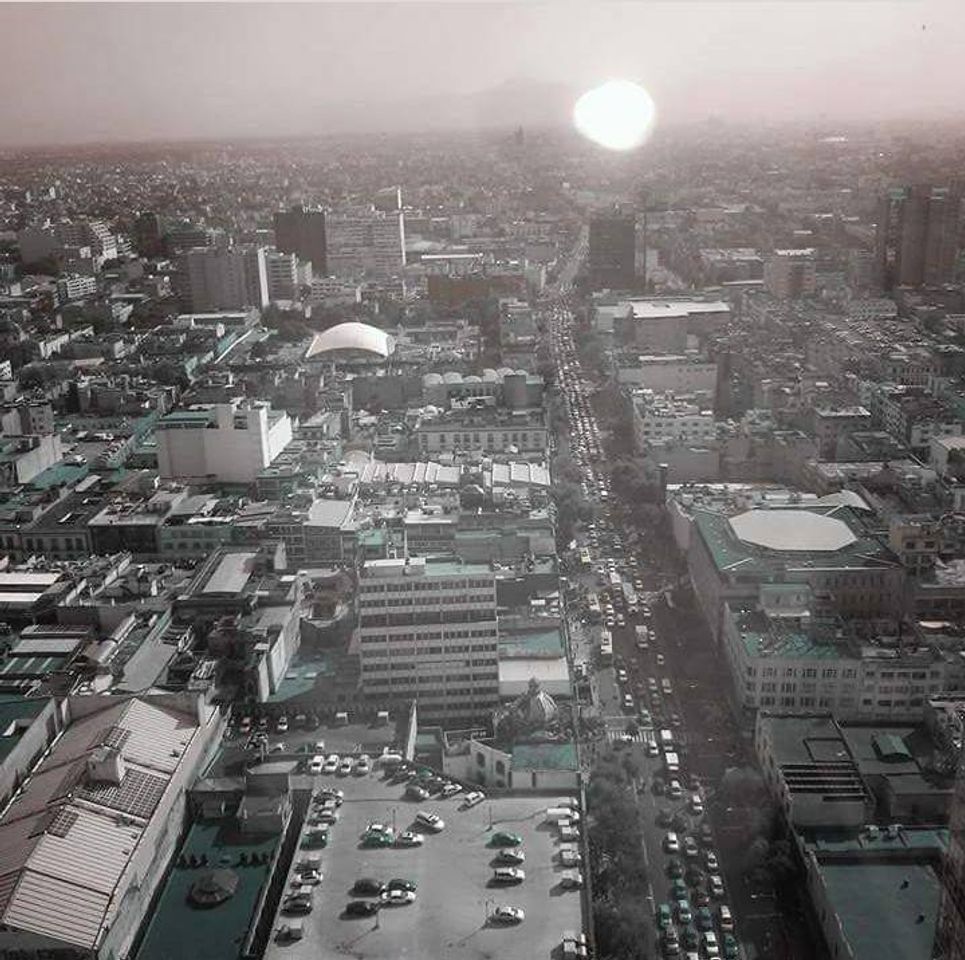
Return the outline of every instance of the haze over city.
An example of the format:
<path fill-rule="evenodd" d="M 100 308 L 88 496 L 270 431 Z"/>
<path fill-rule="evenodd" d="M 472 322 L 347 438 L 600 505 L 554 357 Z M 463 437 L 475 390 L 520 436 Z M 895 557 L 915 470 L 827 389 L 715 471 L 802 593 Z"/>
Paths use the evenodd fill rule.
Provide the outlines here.
<path fill-rule="evenodd" d="M 651 93 L 666 124 L 686 123 L 712 116 L 737 122 L 807 120 L 838 122 L 945 118 L 960 115 L 960 52 L 965 46 L 965 18 L 955 0 L 844 2 L 757 2 L 505 4 L 501 3 L 225 4 L 11 4 L 0 7 L 0 35 L 8 39 L 0 63 L 0 82 L 7 91 L 20 91 L 0 105 L 0 146 L 176 138 L 312 135 L 322 133 L 489 127 L 512 122 L 545 125 L 566 122 L 572 101 L 586 88 L 613 76 L 641 82 Z"/>

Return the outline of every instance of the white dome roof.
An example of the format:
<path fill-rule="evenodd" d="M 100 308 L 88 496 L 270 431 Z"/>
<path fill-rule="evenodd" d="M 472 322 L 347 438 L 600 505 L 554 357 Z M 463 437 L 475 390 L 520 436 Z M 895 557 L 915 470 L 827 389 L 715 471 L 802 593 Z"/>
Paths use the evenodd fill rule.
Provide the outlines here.
<path fill-rule="evenodd" d="M 434 372 L 426 374 L 423 378 L 423 385 L 437 385 L 443 383 L 443 377 L 437 373 Z"/>
<path fill-rule="evenodd" d="M 315 336 L 306 354 L 306 359 L 325 354 L 351 355 L 373 355 L 386 359 L 395 349 L 395 338 L 380 329 L 370 325 L 354 321 L 338 324 Z"/>

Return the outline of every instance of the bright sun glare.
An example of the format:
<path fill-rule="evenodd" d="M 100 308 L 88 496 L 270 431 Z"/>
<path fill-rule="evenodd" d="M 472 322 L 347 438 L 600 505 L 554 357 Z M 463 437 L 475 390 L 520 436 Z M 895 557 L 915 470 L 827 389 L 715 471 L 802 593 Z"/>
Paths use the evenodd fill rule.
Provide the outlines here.
<path fill-rule="evenodd" d="M 625 80 L 610 80 L 584 93 L 576 102 L 573 112 L 573 120 L 578 130 L 590 140 L 608 149 L 618 151 L 630 150 L 642 144 L 648 134 L 655 115 L 655 106 L 653 100 L 644 88 L 633 82 Z"/>

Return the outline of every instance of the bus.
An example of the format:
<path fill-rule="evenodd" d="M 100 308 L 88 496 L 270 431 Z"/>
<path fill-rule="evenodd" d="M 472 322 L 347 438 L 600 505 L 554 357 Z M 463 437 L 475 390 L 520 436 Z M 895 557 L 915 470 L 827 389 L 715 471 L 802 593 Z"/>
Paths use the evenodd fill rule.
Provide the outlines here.
<path fill-rule="evenodd" d="M 623 584 L 619 574 L 615 570 L 610 573 L 608 579 L 609 586 L 614 597 L 619 593 L 621 593 L 623 588 Z"/>
<path fill-rule="evenodd" d="M 636 645 L 639 650 L 646 650 L 649 646 L 649 631 L 646 625 L 637 625 L 635 629 L 636 639 Z"/>
<path fill-rule="evenodd" d="M 601 664 L 608 664 L 612 662 L 613 658 L 613 651 L 612 636 L 609 631 L 604 629 L 601 635 L 599 655 Z"/>
<path fill-rule="evenodd" d="M 623 590 L 629 613 L 636 613 L 637 610 L 638 600 L 637 594 L 630 581 L 623 582 Z"/>

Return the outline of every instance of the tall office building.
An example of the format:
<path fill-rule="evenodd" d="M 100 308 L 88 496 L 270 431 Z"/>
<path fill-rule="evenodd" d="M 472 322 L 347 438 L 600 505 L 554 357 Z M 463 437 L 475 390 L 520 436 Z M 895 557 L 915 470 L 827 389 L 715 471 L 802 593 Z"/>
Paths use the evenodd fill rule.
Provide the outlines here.
<path fill-rule="evenodd" d="M 322 209 L 309 209 L 299 206 L 293 206 L 289 210 L 276 212 L 274 216 L 275 246 L 279 252 L 293 254 L 303 261 L 311 261 L 314 275 L 323 276 L 328 274 L 326 216 Z"/>
<path fill-rule="evenodd" d="M 416 700 L 420 717 L 450 726 L 486 718 L 499 702 L 498 639 L 495 574 L 487 565 L 473 565 L 414 558 L 375 560 L 365 563 L 359 585 L 359 633 L 363 691 L 376 702 L 400 704 Z"/>
<path fill-rule="evenodd" d="M 635 218 L 631 215 L 613 214 L 605 216 L 598 216 L 590 220 L 589 231 L 588 263 L 591 285 L 597 289 L 631 289 L 635 286 L 636 234 Z"/>
<path fill-rule="evenodd" d="M 268 303 L 268 284 L 264 247 L 234 247 L 229 249 L 199 248 L 187 251 L 180 259 L 181 297 L 184 308 L 195 313 L 222 310 L 236 310 L 252 307 L 263 309 Z"/>
<path fill-rule="evenodd" d="M 953 281 L 962 223 L 962 194 L 958 189 L 926 186 L 892 188 L 880 201 L 876 233 L 876 263 L 879 282 L 886 291 L 898 286 L 941 285 Z"/>
<path fill-rule="evenodd" d="M 766 289 L 774 296 L 781 299 L 797 299 L 814 295 L 816 288 L 816 275 L 815 252 L 812 248 L 777 249 L 766 259 L 764 271 L 764 281 Z"/>
<path fill-rule="evenodd" d="M 268 298 L 270 302 L 294 299 L 298 288 L 298 261 L 295 253 L 282 253 L 275 251 L 268 251 L 265 256 L 268 288 Z"/>
<path fill-rule="evenodd" d="M 401 210 L 386 212 L 369 205 L 330 213 L 326 221 L 328 262 L 328 273 L 338 277 L 354 277 L 364 275 L 383 278 L 401 275 L 406 264 L 405 246 L 404 215 Z"/>

